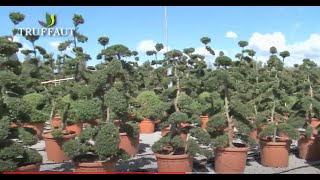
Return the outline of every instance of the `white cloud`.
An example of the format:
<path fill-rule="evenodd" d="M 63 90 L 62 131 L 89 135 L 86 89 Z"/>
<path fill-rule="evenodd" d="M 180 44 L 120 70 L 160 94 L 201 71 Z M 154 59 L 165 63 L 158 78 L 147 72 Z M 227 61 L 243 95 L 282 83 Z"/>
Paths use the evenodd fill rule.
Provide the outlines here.
<path fill-rule="evenodd" d="M 229 31 L 226 33 L 226 37 L 229 38 L 237 38 L 238 37 L 237 33 L 236 33 L 232 31 Z"/>
<path fill-rule="evenodd" d="M 205 47 L 197 47 L 199 48 L 195 48 L 195 52 L 193 53 L 198 54 L 205 56 L 207 58 L 211 58 L 214 56 L 212 55 L 207 51 Z M 220 51 L 223 51 L 226 56 L 228 56 L 228 51 L 223 49 L 213 49 L 215 53 L 215 56 L 218 56 Z"/>
<path fill-rule="evenodd" d="M 60 42 L 56 41 L 52 41 L 54 42 L 49 42 L 49 45 L 54 48 L 57 48 L 59 46 Z"/>
<path fill-rule="evenodd" d="M 254 49 L 257 53 L 258 60 L 262 60 L 263 62 L 267 61 L 270 55 L 269 50 L 271 46 L 275 46 L 279 52 L 286 50 L 290 52 L 290 57 L 286 58 L 285 63 L 290 66 L 296 63 L 301 63 L 304 58 L 309 58 L 313 60 L 316 60 L 320 58 L 320 34 L 311 34 L 307 40 L 293 43 L 289 44 L 286 43 L 286 39 L 283 33 L 277 32 L 270 34 L 262 34 L 256 32 L 250 37 L 249 42 L 249 48 Z"/>
<path fill-rule="evenodd" d="M 146 51 L 155 50 L 156 50 L 155 48 L 156 42 L 155 42 L 152 40 L 142 40 L 144 41 L 139 42 L 137 48 L 136 47 L 137 51 L 139 51 L 141 53 L 145 54 Z M 166 52 L 166 46 L 164 46 L 164 47 L 160 52 L 160 54 L 164 54 L 162 53 Z M 169 45 L 168 48 L 169 51 L 171 49 Z"/>

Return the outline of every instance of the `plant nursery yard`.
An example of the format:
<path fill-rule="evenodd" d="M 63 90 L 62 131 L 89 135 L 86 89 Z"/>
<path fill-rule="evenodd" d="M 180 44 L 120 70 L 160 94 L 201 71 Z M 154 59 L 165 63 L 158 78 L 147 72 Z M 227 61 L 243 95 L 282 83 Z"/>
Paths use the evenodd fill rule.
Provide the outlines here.
<path fill-rule="evenodd" d="M 291 148 L 291 152 L 289 162 L 289 166 L 286 168 L 277 168 L 265 167 L 259 164 L 259 156 L 258 149 L 254 148 L 248 155 L 247 164 L 245 169 L 244 174 L 320 174 L 320 161 L 305 162 L 305 160 L 297 158 L 295 154 L 296 152 L 296 147 L 294 142 Z M 140 141 L 139 152 L 136 156 L 125 162 L 121 162 L 117 163 L 116 170 L 118 172 L 157 172 L 157 164 L 156 159 L 153 153 L 150 148 L 152 144 L 162 137 L 161 136 L 159 131 L 152 134 L 144 134 L 140 135 Z M 62 163 L 56 163 L 47 160 L 45 149 L 44 141 L 41 141 L 32 147 L 38 150 L 43 157 L 43 163 L 40 170 L 42 172 L 73 172 L 74 170 L 73 164 L 69 161 Z M 200 157 L 195 157 L 194 160 L 193 173 L 206 173 L 215 174 L 213 167 L 213 163 L 209 162 L 205 159 Z"/>

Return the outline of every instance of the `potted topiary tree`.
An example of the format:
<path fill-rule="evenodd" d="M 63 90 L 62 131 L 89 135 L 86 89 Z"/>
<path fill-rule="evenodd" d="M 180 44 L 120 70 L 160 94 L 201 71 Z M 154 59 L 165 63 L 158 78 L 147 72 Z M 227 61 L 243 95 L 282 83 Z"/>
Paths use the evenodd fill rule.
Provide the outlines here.
<path fill-rule="evenodd" d="M 303 64 L 299 66 L 297 71 L 295 71 L 298 75 L 296 78 L 298 83 L 297 86 L 297 95 L 298 99 L 296 103 L 291 107 L 294 112 L 293 116 L 296 127 L 299 128 L 303 127 L 307 130 L 302 135 L 298 141 L 299 157 L 303 159 L 310 160 L 319 160 L 320 156 L 318 152 L 320 149 L 320 144 L 317 136 L 318 134 L 320 108 L 319 97 L 318 99 L 319 94 L 318 87 L 319 71 L 317 68 L 317 64 L 309 59 L 304 59 Z"/>
<path fill-rule="evenodd" d="M 63 150 L 65 154 L 72 158 L 72 160 L 75 166 L 75 172 L 110 172 L 115 171 L 115 165 L 119 158 L 123 158 L 125 154 L 119 147 L 120 139 L 118 131 L 116 127 L 113 123 L 107 122 L 95 127 L 89 127 L 82 131 L 78 139 L 71 140 L 63 145 Z"/>
<path fill-rule="evenodd" d="M 120 120 L 121 124 L 118 125 L 120 136 L 120 148 L 127 152 L 130 156 L 134 156 L 138 153 L 139 147 L 139 127 L 138 123 L 133 121 L 129 121 L 128 100 L 125 96 L 125 94 L 114 87 L 105 93 L 105 102 L 107 107 L 109 107 L 110 117 L 110 119 L 115 120 Z"/>
<path fill-rule="evenodd" d="M 218 92 L 214 91 L 212 92 L 203 92 L 198 96 L 197 100 L 200 105 L 201 116 L 201 128 L 206 129 L 206 125 L 209 119 L 209 117 L 214 115 L 217 114 L 223 105 L 223 101 L 222 101 Z"/>
<path fill-rule="evenodd" d="M 170 132 L 152 145 L 152 150 L 155 154 L 156 158 L 157 158 L 158 172 L 192 172 L 193 166 L 193 158 L 197 153 L 207 155 L 206 151 L 199 146 L 202 144 L 208 144 L 209 142 L 208 134 L 204 132 L 204 130 L 199 128 L 197 133 L 193 133 L 199 136 L 198 142 L 196 139 L 192 138 L 190 133 L 187 137 L 186 143 L 183 142 L 181 135 L 181 130 L 178 128 L 180 123 L 186 121 L 186 119 L 189 119 L 187 114 L 182 112 L 177 111 L 170 115 L 168 121 L 171 125 Z"/>
<path fill-rule="evenodd" d="M 28 147 L 35 144 L 38 142 L 35 133 L 35 131 L 31 131 L 27 128 L 20 127 L 14 128 L 10 128 L 10 124 L 11 118 L 8 116 L 1 116 L 0 127 L 2 131 L 0 137 L 0 172 L 8 171 L 25 172 L 38 172 L 42 163 L 42 157 L 37 150 Z M 18 139 L 20 141 L 15 141 Z"/>
<path fill-rule="evenodd" d="M 45 143 L 46 151 L 48 160 L 51 161 L 58 162 L 62 162 L 70 160 L 70 158 L 65 155 L 62 150 L 62 146 L 63 144 L 71 139 L 74 139 L 76 136 L 75 132 L 69 132 L 65 129 L 67 117 L 67 111 L 70 105 L 70 103 L 62 98 L 62 96 L 61 87 L 57 86 L 54 86 L 47 90 L 51 105 L 50 121 L 57 112 L 61 118 L 61 124 L 60 126 L 55 128 L 54 126 L 51 127 L 51 131 L 44 133 L 43 136 Z"/>
<path fill-rule="evenodd" d="M 39 93 L 31 93 L 24 96 L 23 97 L 24 100 L 30 105 L 32 109 L 30 115 L 30 122 L 26 122 L 22 124 L 24 125 L 22 126 L 32 128 L 37 132 L 37 135 L 38 139 L 42 139 L 43 130 L 44 130 L 45 123 L 48 119 L 50 117 L 50 113 L 51 107 L 50 109 L 49 103 L 46 97 L 43 95 Z"/>
<path fill-rule="evenodd" d="M 78 136 L 82 130 L 84 122 L 85 123 L 87 123 L 98 118 L 101 113 L 100 110 L 100 106 L 101 102 L 96 98 L 92 98 L 94 99 L 81 99 L 70 101 L 70 105 L 67 111 L 65 116 L 67 117 L 66 121 L 67 125 L 66 127 L 66 131 L 71 132 L 71 131 L 75 132 Z"/>
<path fill-rule="evenodd" d="M 19 51 L 21 44 L 9 41 L 7 38 L 1 37 L 0 38 L 0 108 L 0 172 L 9 171 L 39 171 L 42 160 L 41 155 L 35 150 L 29 148 L 30 145 L 36 144 L 38 140 L 35 135 L 36 133 L 33 129 L 21 127 L 17 125 L 13 126 L 15 124 L 29 120 L 30 116 L 31 108 L 28 103 L 23 100 L 22 97 L 26 89 L 22 89 L 19 74 L 14 67 L 14 63 L 10 65 L 8 62 L 10 56 Z M 14 19 L 17 18 L 23 20 L 24 16 L 19 13 L 11 13 L 11 15 Z"/>
<path fill-rule="evenodd" d="M 135 100 L 136 102 L 134 106 L 135 106 L 135 113 L 139 119 L 143 119 L 140 123 L 140 133 L 143 134 L 150 134 L 154 133 L 155 125 L 155 120 L 157 120 L 165 109 L 165 103 L 161 100 L 159 96 L 154 93 L 156 92 L 150 91 L 143 91 L 137 96 Z"/>
<path fill-rule="evenodd" d="M 260 105 L 265 108 L 258 109 L 258 118 L 268 120 L 267 126 L 259 135 L 260 140 L 259 141 L 260 145 L 261 165 L 269 167 L 286 167 L 288 166 L 290 147 L 292 140 L 298 137 L 298 131 L 291 125 L 289 123 L 290 120 L 285 115 L 288 111 L 285 105 L 285 99 L 288 97 L 282 83 L 284 73 L 276 67 L 277 68 L 272 68 L 269 72 L 270 76 L 264 79 L 264 89 L 262 89 L 261 97 L 261 101 Z"/>
<path fill-rule="evenodd" d="M 250 130 L 249 126 L 250 122 L 248 118 L 249 111 L 246 104 L 241 102 L 241 94 L 234 91 L 242 86 L 241 78 L 237 72 L 236 74 L 237 69 L 233 67 L 232 71 L 228 69 L 227 58 L 221 58 L 224 56 L 220 56 L 219 61 L 215 61 L 217 66 L 219 62 L 226 65 L 222 69 L 219 68 L 215 70 L 216 76 L 216 83 L 220 89 L 218 89 L 224 102 L 224 107 L 221 112 L 209 119 L 206 130 L 210 135 L 213 140 L 212 146 L 214 149 L 214 169 L 216 173 L 243 173 L 246 167 L 247 153 L 249 149 L 249 136 Z M 238 131 L 233 131 L 234 127 L 236 127 Z"/>

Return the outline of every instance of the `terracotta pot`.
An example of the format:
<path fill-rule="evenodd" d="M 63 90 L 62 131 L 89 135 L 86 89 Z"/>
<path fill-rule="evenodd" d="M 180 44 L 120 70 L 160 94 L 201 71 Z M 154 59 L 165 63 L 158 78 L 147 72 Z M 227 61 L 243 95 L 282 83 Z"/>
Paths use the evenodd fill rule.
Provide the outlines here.
<path fill-rule="evenodd" d="M 16 168 L 15 172 L 39 172 L 40 170 L 40 164 L 30 164 L 32 165 L 28 165 L 19 167 Z"/>
<path fill-rule="evenodd" d="M 240 148 L 234 147 L 236 148 L 223 148 L 225 149 L 217 148 L 215 151 L 215 155 L 214 164 L 215 172 L 220 174 L 241 174 L 244 172 L 246 165 L 247 157 L 247 153 L 249 149 L 250 148 L 244 147 L 245 148 Z"/>
<path fill-rule="evenodd" d="M 43 137 L 42 136 L 44 129 L 45 123 L 23 123 L 23 127 L 31 128 L 35 130 L 36 132 L 37 137 L 40 141 Z"/>
<path fill-rule="evenodd" d="M 83 123 L 74 123 L 76 124 L 68 125 L 66 127 L 66 131 L 69 132 L 75 132 L 76 136 L 79 136 L 82 131 L 83 127 Z"/>
<path fill-rule="evenodd" d="M 186 154 L 178 155 L 171 155 L 155 154 L 156 158 L 157 158 L 158 172 L 192 172 L 193 163 L 193 159 L 190 155 Z"/>
<path fill-rule="evenodd" d="M 200 116 L 201 120 L 201 128 L 205 129 L 206 127 L 207 121 L 208 123 L 209 117 L 207 116 Z"/>
<path fill-rule="evenodd" d="M 60 117 L 54 117 L 52 120 L 52 124 L 53 128 L 59 128 L 61 125 L 62 124 L 61 119 Z"/>
<path fill-rule="evenodd" d="M 162 138 L 163 137 L 170 132 L 170 127 L 165 127 L 167 128 L 162 129 L 161 134 Z"/>
<path fill-rule="evenodd" d="M 304 159 L 308 161 L 315 161 L 320 160 L 320 141 L 319 137 L 313 138 L 307 138 L 303 137 L 299 139 L 298 142 L 299 158 Z"/>
<path fill-rule="evenodd" d="M 318 129 L 317 129 L 320 125 L 320 121 L 316 118 L 312 118 L 311 121 L 307 120 L 311 125 L 313 128 L 313 133 L 314 135 L 318 135 Z"/>
<path fill-rule="evenodd" d="M 115 160 L 111 160 L 109 161 L 104 161 L 86 162 L 73 162 L 73 163 L 75 167 L 75 172 L 114 172 L 115 170 L 117 161 Z"/>
<path fill-rule="evenodd" d="M 124 133 L 120 133 L 120 143 L 119 147 L 127 152 L 131 157 L 136 155 L 138 153 L 139 149 L 139 135 L 136 137 L 130 137 L 126 135 L 128 134 Z"/>
<path fill-rule="evenodd" d="M 250 137 L 256 141 L 258 140 L 258 131 L 256 130 L 250 132 Z"/>
<path fill-rule="evenodd" d="M 65 135 L 64 138 L 58 139 L 53 138 L 50 132 L 46 133 L 44 133 L 43 136 L 45 143 L 45 148 L 47 153 L 47 157 L 48 161 L 53 161 L 58 163 L 70 160 L 70 158 L 65 155 L 62 149 L 63 142 L 64 143 L 68 141 L 68 140 L 73 139 L 76 137 L 76 134 Z"/>
<path fill-rule="evenodd" d="M 154 133 L 155 126 L 155 122 L 151 120 L 147 119 L 142 120 L 139 124 L 140 128 L 140 134 L 150 134 Z"/>
<path fill-rule="evenodd" d="M 261 164 L 266 167 L 286 167 L 288 166 L 290 147 L 292 141 L 274 142 L 269 142 L 261 139 L 260 142 L 260 148 Z"/>

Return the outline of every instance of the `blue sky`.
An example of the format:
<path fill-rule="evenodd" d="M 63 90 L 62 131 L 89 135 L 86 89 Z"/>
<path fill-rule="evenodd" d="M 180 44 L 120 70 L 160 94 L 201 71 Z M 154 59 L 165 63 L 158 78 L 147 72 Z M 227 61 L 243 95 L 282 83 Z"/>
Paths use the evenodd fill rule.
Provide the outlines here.
<path fill-rule="evenodd" d="M 182 49 L 188 47 L 194 47 L 198 53 L 207 55 L 207 61 L 213 61 L 214 57 L 208 55 L 200 41 L 200 37 L 207 36 L 212 39 L 211 47 L 217 51 L 223 50 L 229 56 L 233 58 L 236 52 L 240 51 L 237 42 L 241 40 L 245 40 L 249 42 L 249 47 L 256 50 L 258 60 L 265 61 L 269 55 L 267 50 L 272 46 L 276 46 L 280 52 L 286 50 L 291 51 L 291 57 L 286 61 L 287 65 L 291 65 L 298 62 L 307 57 L 319 63 L 320 51 L 320 25 L 317 21 L 320 17 L 320 7 L 269 6 L 253 7 L 227 7 L 219 6 L 215 7 L 195 6 L 180 6 L 182 7 L 167 6 L 168 26 L 168 40 L 169 49 Z M 152 59 L 144 55 L 146 50 L 150 50 L 155 43 L 165 43 L 164 6 L 122 7 L 57 7 L 33 7 L 0 7 L 0 21 L 2 24 L 0 30 L 0 35 L 9 35 L 13 26 L 8 16 L 10 12 L 20 12 L 26 15 L 25 21 L 18 25 L 19 28 L 28 27 L 41 28 L 37 20 L 45 20 L 45 12 L 54 13 L 57 17 L 57 28 L 72 27 L 72 20 L 73 14 L 81 14 L 86 21 L 80 28 L 80 32 L 89 37 L 88 43 L 83 44 L 84 51 L 92 56 L 93 60 L 88 64 L 95 64 L 101 62 L 96 60 L 96 55 L 101 51 L 101 46 L 97 43 L 97 39 L 101 36 L 108 36 L 110 39 L 110 45 L 115 44 L 123 44 L 127 46 L 132 50 L 139 50 L 141 61 Z M 36 43 L 44 47 L 49 51 L 57 54 L 56 45 L 68 38 L 42 37 Z M 21 37 L 16 39 L 22 43 L 27 47 L 31 45 Z"/>

